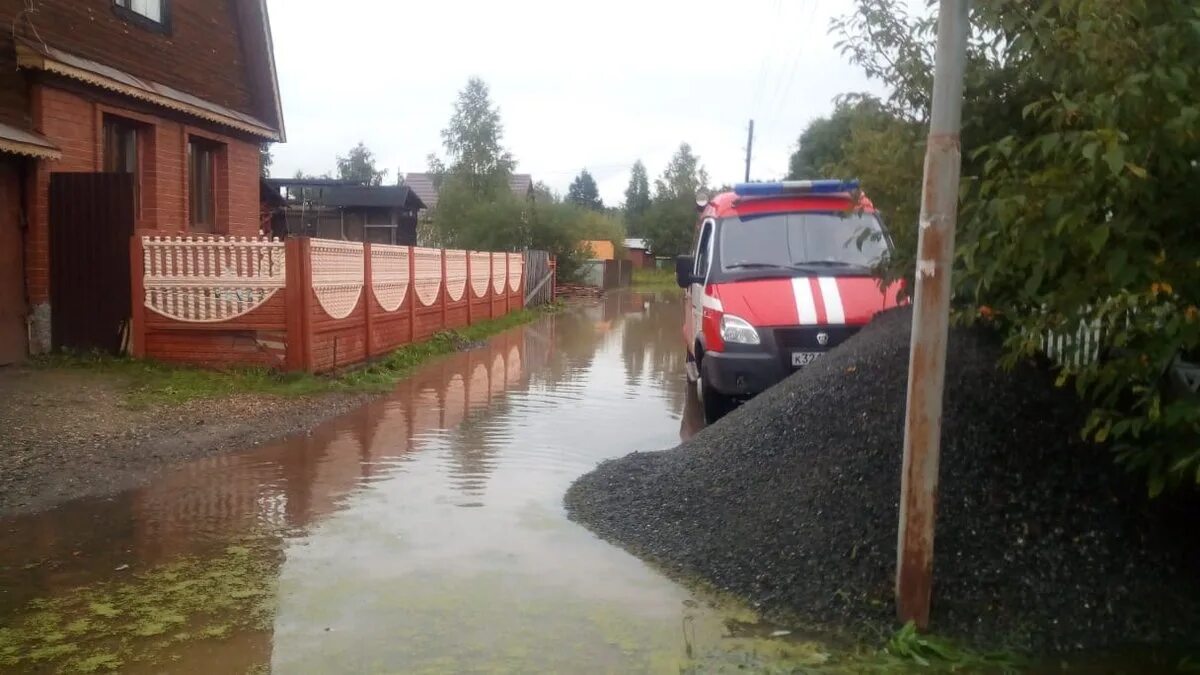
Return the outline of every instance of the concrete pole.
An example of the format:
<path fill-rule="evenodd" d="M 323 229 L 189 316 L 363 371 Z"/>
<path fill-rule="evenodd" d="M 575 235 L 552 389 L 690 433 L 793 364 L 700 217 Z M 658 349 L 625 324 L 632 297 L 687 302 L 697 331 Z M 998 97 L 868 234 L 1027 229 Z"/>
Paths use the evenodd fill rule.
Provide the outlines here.
<path fill-rule="evenodd" d="M 930 131 L 926 152 L 919 232 L 903 458 L 897 560 L 896 593 L 898 617 L 903 622 L 914 622 L 920 630 L 928 627 L 930 612 L 935 520 L 948 323 L 958 195 L 961 166 L 960 133 L 968 21 L 968 0 L 940 0 Z"/>
<path fill-rule="evenodd" d="M 750 183 L 752 152 L 754 138 L 754 120 L 750 120 L 749 123 L 745 165 L 745 182 Z"/>

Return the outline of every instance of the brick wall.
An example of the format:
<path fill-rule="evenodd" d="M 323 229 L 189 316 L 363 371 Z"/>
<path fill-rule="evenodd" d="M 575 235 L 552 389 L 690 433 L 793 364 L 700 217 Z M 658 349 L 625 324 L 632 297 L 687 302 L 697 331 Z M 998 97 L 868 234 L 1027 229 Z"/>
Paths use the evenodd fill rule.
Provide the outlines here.
<path fill-rule="evenodd" d="M 138 124 L 141 173 L 139 179 L 140 205 L 136 228 L 162 233 L 187 232 L 188 212 L 187 138 L 198 137 L 221 144 L 215 184 L 218 232 L 235 236 L 256 236 L 259 228 L 259 146 L 256 141 L 228 135 L 219 128 L 189 124 L 172 116 L 149 114 L 143 106 L 124 107 L 119 100 L 92 95 L 70 87 L 59 88 L 50 84 L 35 84 L 32 91 L 33 127 L 62 150 L 62 160 L 39 162 L 34 180 L 30 182 L 31 198 L 30 227 L 26 235 L 26 251 L 28 294 L 35 311 L 35 340 L 30 349 L 35 353 L 49 349 L 48 311 L 37 312 L 37 308 L 49 302 L 49 222 L 48 201 L 50 172 L 93 172 L 103 170 L 102 126 L 104 115 L 114 115 Z"/>
<path fill-rule="evenodd" d="M 234 0 L 170 0 L 170 30 L 165 33 L 127 20 L 115 11 L 113 0 L 37 0 L 35 13 L 24 13 L 17 25 L 16 33 L 36 40 L 28 28 L 31 23 L 40 38 L 48 45 L 82 57 L 102 62 L 135 75 L 183 90 L 224 106 L 254 114 L 254 98 L 247 74 Z M 14 21 L 26 6 L 26 0 L 0 0 L 0 22 L 4 34 L 0 41 L 0 51 L 10 51 Z"/>

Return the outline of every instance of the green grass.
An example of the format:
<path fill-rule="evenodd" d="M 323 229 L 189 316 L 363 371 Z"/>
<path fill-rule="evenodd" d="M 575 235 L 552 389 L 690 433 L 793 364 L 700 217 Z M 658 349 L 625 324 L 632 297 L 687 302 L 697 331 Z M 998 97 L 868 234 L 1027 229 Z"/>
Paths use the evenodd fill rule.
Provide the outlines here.
<path fill-rule="evenodd" d="M 632 276 L 632 287 L 636 290 L 678 290 L 676 280 L 674 269 L 634 269 Z"/>
<path fill-rule="evenodd" d="M 532 321 L 548 313 L 559 311 L 560 304 L 516 311 L 497 319 L 481 322 L 459 330 L 441 331 L 426 341 L 404 346 L 375 362 L 339 375 L 324 376 L 301 373 L 283 373 L 264 368 L 236 368 L 216 370 L 88 353 L 57 354 L 39 357 L 34 362 L 40 368 L 80 369 L 117 378 L 127 387 L 127 403 L 134 407 L 181 404 L 188 401 L 245 393 L 290 397 L 336 392 L 379 392 L 387 390 L 416 367 L 435 357 L 459 351 L 469 344 Z"/>

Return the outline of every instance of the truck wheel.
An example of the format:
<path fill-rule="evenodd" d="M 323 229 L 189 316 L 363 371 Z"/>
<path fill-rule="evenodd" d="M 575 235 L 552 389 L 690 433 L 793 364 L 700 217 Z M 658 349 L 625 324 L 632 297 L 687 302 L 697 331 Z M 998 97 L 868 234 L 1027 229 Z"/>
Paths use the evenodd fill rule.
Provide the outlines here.
<path fill-rule="evenodd" d="M 702 369 L 698 369 L 699 375 L 696 384 L 696 388 L 702 407 L 706 424 L 713 424 L 735 408 L 734 400 L 712 388 L 704 377 Z"/>

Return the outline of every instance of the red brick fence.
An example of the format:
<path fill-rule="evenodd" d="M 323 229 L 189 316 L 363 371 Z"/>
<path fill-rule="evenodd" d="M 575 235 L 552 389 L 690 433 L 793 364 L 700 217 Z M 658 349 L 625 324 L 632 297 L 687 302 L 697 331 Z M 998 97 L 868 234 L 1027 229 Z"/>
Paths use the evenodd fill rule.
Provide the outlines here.
<path fill-rule="evenodd" d="M 257 365 L 293 371 L 325 372 L 360 363 L 439 332 L 502 316 L 524 306 L 524 254 L 474 252 L 302 238 L 285 241 L 226 237 L 133 237 L 131 244 L 133 309 L 132 350 L 135 357 L 212 366 Z"/>

